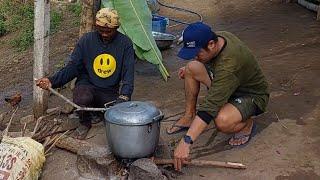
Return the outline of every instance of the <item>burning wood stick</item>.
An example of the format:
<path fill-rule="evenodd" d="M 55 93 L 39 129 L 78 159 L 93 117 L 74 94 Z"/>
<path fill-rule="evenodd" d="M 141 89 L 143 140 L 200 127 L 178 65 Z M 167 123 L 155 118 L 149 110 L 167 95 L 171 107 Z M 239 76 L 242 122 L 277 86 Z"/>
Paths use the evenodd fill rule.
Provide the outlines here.
<path fill-rule="evenodd" d="M 199 160 L 191 160 L 191 161 L 187 163 L 187 165 L 198 166 L 205 166 L 222 167 L 226 168 L 241 169 L 246 169 L 246 166 L 240 163 L 226 162 L 215 161 Z M 174 160 L 172 159 L 156 159 L 154 160 L 155 164 L 159 165 L 174 164 Z"/>

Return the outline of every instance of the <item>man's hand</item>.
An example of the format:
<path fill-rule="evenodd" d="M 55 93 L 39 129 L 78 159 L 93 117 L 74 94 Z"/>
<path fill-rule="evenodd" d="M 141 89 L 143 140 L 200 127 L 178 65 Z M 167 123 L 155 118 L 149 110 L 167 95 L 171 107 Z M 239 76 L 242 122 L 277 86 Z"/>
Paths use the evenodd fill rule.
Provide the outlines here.
<path fill-rule="evenodd" d="M 115 104 L 116 104 L 129 101 L 131 99 L 129 97 L 124 95 L 120 95 L 116 100 Z"/>
<path fill-rule="evenodd" d="M 179 143 L 174 152 L 174 166 L 176 170 L 181 171 L 182 165 L 187 163 L 185 162 L 191 161 L 187 158 L 189 158 L 190 148 L 190 144 L 185 143 L 183 139 L 179 142 Z"/>
<path fill-rule="evenodd" d="M 181 67 L 178 72 L 178 75 L 179 79 L 184 79 L 185 77 L 185 67 Z"/>
<path fill-rule="evenodd" d="M 49 79 L 47 78 L 42 78 L 37 80 L 36 81 L 36 85 L 45 90 L 47 90 L 52 87 L 52 85 Z"/>

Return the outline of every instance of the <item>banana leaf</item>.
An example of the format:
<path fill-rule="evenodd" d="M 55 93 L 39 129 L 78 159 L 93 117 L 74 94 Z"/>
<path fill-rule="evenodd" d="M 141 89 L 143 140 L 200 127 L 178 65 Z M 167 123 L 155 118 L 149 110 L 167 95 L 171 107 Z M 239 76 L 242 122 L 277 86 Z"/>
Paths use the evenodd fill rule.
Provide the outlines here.
<path fill-rule="evenodd" d="M 157 65 L 160 72 L 163 78 L 167 81 L 169 74 L 162 62 L 162 56 L 160 51 L 157 46 L 155 41 L 152 35 L 152 16 L 147 4 L 146 0 L 102 0 L 102 7 L 108 7 L 113 8 L 117 10 L 120 17 L 120 21 L 121 25 L 119 29 L 121 33 L 125 34 L 133 41 L 134 45 L 135 52 L 139 59 L 146 60 L 151 63 Z"/>

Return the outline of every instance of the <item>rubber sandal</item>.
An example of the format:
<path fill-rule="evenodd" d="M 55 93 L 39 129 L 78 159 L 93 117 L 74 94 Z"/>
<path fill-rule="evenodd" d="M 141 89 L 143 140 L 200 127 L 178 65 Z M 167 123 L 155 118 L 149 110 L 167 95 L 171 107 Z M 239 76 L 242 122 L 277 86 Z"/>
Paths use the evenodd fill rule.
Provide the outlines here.
<path fill-rule="evenodd" d="M 251 133 L 249 134 L 240 134 L 242 133 L 235 134 L 229 139 L 228 144 L 232 146 L 233 147 L 243 147 L 247 145 L 253 136 L 254 137 L 256 134 L 256 125 L 254 122 L 251 129 Z M 238 145 L 234 145 L 230 144 L 230 140 L 233 139 L 240 139 L 247 138 L 248 136 L 248 140 L 242 144 Z"/>
<path fill-rule="evenodd" d="M 76 127 L 76 129 L 70 136 L 76 139 L 83 140 L 85 139 L 90 129 L 91 128 L 84 125 L 79 125 L 77 129 Z"/>
<path fill-rule="evenodd" d="M 91 117 L 91 124 L 97 124 L 101 122 L 102 120 L 103 122 L 103 118 L 100 116 L 96 114 L 92 114 Z"/>
<path fill-rule="evenodd" d="M 186 131 L 191 127 L 187 126 L 183 126 L 174 124 L 174 126 L 173 124 L 170 128 L 171 131 L 173 128 L 178 128 L 178 130 L 172 132 L 168 132 L 168 128 L 166 131 L 166 133 L 169 135 L 176 134 L 181 132 Z"/>

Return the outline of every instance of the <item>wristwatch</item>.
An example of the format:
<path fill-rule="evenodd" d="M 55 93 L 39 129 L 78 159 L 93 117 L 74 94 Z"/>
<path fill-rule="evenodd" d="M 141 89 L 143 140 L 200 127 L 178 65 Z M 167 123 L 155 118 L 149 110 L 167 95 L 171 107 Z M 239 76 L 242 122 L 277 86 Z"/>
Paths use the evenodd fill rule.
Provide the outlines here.
<path fill-rule="evenodd" d="M 193 141 L 192 138 L 188 135 L 184 135 L 183 140 L 184 138 L 184 142 L 191 145 L 192 143 L 193 145 Z"/>

